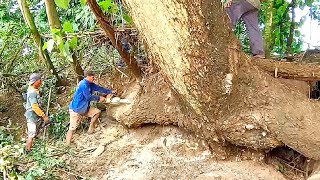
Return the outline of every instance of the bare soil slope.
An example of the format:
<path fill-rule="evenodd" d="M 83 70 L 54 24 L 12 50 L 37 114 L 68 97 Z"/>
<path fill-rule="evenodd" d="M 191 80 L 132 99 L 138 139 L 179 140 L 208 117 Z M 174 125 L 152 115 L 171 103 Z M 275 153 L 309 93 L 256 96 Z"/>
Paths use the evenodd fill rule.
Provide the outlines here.
<path fill-rule="evenodd" d="M 77 133 L 73 146 L 79 153 L 75 156 L 69 156 L 63 157 L 69 159 L 71 164 L 74 165 L 78 172 L 87 177 L 94 177 L 97 179 L 237 179 L 241 180 L 250 179 L 271 179 L 269 180 L 285 179 L 284 176 L 273 167 L 264 163 L 264 154 L 251 150 L 239 148 L 235 150 L 217 143 L 216 148 L 210 150 L 208 145 L 204 140 L 200 140 L 192 134 L 174 126 L 161 126 L 152 124 L 136 129 L 129 130 L 115 122 L 107 119 L 104 117 L 96 133 L 92 135 L 85 133 Z M 102 147 L 103 152 L 99 151 Z"/>

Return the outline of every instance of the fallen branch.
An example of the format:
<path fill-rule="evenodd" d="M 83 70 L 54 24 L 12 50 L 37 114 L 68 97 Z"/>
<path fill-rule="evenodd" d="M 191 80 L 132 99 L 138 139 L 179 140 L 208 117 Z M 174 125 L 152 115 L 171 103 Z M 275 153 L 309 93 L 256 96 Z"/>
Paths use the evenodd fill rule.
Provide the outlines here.
<path fill-rule="evenodd" d="M 304 64 L 293 62 L 283 62 L 267 59 L 261 60 L 260 58 L 259 60 L 253 59 L 252 61 L 254 65 L 255 65 L 273 75 L 277 74 L 276 75 L 276 77 L 306 81 L 315 81 L 320 80 L 320 67 L 319 65 L 311 64 Z"/>
<path fill-rule="evenodd" d="M 113 27 L 110 23 L 97 3 L 96 0 L 88 0 L 87 3 L 94 14 L 101 27 L 105 33 L 106 36 L 110 39 L 111 43 L 118 51 L 120 55 L 127 65 L 128 67 L 136 78 L 137 80 L 141 80 L 141 71 L 137 64 L 136 58 L 125 50 L 120 40 L 116 38 L 116 33 Z"/>

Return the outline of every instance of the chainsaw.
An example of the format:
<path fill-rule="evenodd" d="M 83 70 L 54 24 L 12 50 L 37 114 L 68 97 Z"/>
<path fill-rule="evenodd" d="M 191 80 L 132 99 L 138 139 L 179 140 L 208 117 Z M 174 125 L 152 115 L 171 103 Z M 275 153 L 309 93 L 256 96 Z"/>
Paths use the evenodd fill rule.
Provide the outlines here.
<path fill-rule="evenodd" d="M 125 104 L 131 104 L 131 100 L 129 99 L 122 99 L 119 97 L 113 97 L 109 98 L 106 98 L 105 103 L 114 105 Z"/>

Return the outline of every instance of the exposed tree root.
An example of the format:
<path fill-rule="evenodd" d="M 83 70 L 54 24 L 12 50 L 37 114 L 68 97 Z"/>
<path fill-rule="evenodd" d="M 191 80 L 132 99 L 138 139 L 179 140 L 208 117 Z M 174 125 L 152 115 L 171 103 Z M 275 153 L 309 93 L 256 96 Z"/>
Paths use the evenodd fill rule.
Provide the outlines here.
<path fill-rule="evenodd" d="M 275 77 L 280 77 L 284 78 L 300 80 L 307 81 L 311 81 L 320 80 L 320 66 L 315 64 L 305 64 L 294 62 L 285 62 L 277 61 L 269 59 L 262 59 L 264 60 L 259 59 L 259 60 L 256 59 L 251 61 L 260 68 L 267 72 Z"/>

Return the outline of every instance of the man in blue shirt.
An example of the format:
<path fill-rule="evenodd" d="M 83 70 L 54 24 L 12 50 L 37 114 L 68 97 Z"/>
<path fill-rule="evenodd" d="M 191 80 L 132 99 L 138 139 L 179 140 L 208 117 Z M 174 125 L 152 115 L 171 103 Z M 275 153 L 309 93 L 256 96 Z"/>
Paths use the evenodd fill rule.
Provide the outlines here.
<path fill-rule="evenodd" d="M 94 73 L 91 71 L 86 71 L 84 72 L 85 78 L 81 81 L 80 81 L 77 89 L 75 93 L 72 101 L 69 107 L 70 119 L 70 124 L 69 129 L 66 136 L 66 145 L 70 145 L 73 134 L 81 120 L 82 116 L 89 117 L 91 118 L 90 125 L 88 131 L 89 134 L 95 133 L 94 132 L 96 124 L 101 112 L 100 110 L 96 108 L 90 107 L 90 102 L 93 101 L 103 102 L 106 101 L 106 97 L 93 95 L 91 94 L 95 91 L 107 94 L 107 102 L 112 96 L 112 90 L 104 88 L 95 84 L 94 82 L 95 78 Z"/>

